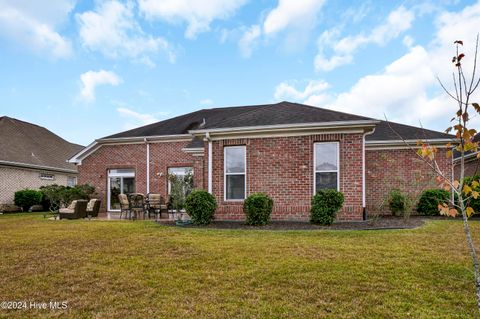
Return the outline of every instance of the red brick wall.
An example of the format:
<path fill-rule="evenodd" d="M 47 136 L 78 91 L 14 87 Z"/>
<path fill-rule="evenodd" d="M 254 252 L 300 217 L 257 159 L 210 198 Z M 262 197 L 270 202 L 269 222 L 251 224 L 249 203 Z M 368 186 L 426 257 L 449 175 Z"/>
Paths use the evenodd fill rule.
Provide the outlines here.
<path fill-rule="evenodd" d="M 472 176 L 480 174 L 480 160 L 479 160 L 475 157 L 476 158 L 471 158 L 467 160 L 465 160 L 464 175 L 465 176 Z M 460 178 L 460 162 L 457 162 L 454 169 L 455 175 L 455 179 L 459 180 Z"/>
<path fill-rule="evenodd" d="M 362 134 L 327 134 L 321 135 L 293 137 L 257 138 L 213 141 L 213 192 L 219 204 L 219 208 L 216 214 L 217 219 L 241 220 L 245 218 L 243 211 L 243 201 L 224 201 L 224 146 L 245 145 L 247 154 L 247 195 L 256 192 L 264 192 L 271 196 L 274 202 L 274 208 L 272 214 L 272 219 L 309 220 L 310 201 L 313 194 L 313 154 L 315 142 L 330 141 L 338 141 L 340 145 L 340 189 L 345 195 L 344 208 L 337 218 L 341 220 L 361 220 L 363 216 L 362 199 Z"/>
<path fill-rule="evenodd" d="M 135 171 L 136 192 L 147 194 L 146 179 L 146 144 L 127 144 L 125 145 L 105 145 L 84 159 L 78 167 L 79 171 L 79 183 L 88 183 L 95 186 L 98 198 L 102 200 L 101 210 L 106 212 L 107 206 L 107 183 L 108 169 L 121 168 L 133 168 Z M 203 157 L 195 157 L 180 150 L 187 145 L 188 141 L 176 142 L 150 143 L 150 192 L 160 193 L 166 200 L 167 196 L 167 175 L 168 167 L 182 167 L 186 166 L 194 168 L 194 180 L 195 186 L 200 188 L 204 187 L 203 168 Z"/>
<path fill-rule="evenodd" d="M 408 149 L 376 150 L 370 150 L 366 149 L 366 198 L 367 210 L 370 215 L 375 214 L 391 214 L 388 205 L 388 195 L 391 190 L 396 188 L 408 194 L 414 201 L 415 206 L 422 191 L 431 188 L 438 188 L 438 184 L 435 180 L 436 176 L 431 168 L 421 159 L 416 155 L 416 151 Z M 451 158 L 446 158 L 446 150 L 440 148 L 436 158 L 440 168 L 446 176 L 451 177 L 452 171 Z"/>

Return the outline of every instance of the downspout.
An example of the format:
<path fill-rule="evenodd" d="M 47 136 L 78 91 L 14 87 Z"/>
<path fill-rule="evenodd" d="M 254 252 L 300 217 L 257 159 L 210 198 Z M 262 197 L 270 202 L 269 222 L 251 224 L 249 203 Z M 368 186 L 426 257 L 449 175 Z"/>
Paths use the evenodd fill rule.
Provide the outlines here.
<path fill-rule="evenodd" d="M 365 144 L 365 139 L 366 135 L 369 135 L 374 133 L 375 129 L 374 127 L 370 132 L 366 132 L 363 134 L 362 155 L 362 198 L 363 216 L 363 220 L 367 220 L 368 216 L 366 208 L 366 158 L 365 151 L 366 153 Z"/>
<path fill-rule="evenodd" d="M 212 193 L 212 141 L 209 132 L 207 132 L 206 135 L 206 139 L 208 142 L 208 191 L 211 195 Z"/>
<path fill-rule="evenodd" d="M 146 137 L 144 137 L 144 141 L 146 145 L 146 185 L 147 194 L 150 193 L 150 145 L 148 142 Z"/>

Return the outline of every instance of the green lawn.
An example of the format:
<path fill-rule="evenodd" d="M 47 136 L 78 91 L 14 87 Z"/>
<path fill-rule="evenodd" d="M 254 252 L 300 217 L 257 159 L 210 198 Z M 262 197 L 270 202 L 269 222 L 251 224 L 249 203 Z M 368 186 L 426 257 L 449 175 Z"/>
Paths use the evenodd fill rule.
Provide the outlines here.
<path fill-rule="evenodd" d="M 0 215 L 0 301 L 68 301 L 68 310 L 0 310 L 0 317 L 28 317 L 123 318 L 137 317 L 218 318 L 386 318 L 464 318 L 476 315 L 474 291 L 469 255 L 466 248 L 461 223 L 457 221 L 433 221 L 416 230 L 355 231 L 247 231 L 188 229 L 160 226 L 148 221 L 48 221 L 38 214 Z M 475 239 L 480 233 L 480 222 L 472 222 Z"/>

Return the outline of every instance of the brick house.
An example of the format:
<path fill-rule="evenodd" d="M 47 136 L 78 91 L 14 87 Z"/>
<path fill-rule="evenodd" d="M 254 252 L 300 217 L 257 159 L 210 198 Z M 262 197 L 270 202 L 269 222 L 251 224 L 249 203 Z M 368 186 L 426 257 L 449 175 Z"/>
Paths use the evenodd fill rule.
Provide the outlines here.
<path fill-rule="evenodd" d="M 442 146 L 452 137 L 446 134 L 396 123 L 389 123 L 365 117 L 289 102 L 282 102 L 276 104 L 205 109 L 96 140 L 69 160 L 78 165 L 80 183 L 91 183 L 102 197 L 102 211 L 115 211 L 119 208 L 116 196 L 119 192 L 161 193 L 166 199 L 169 190 L 167 177 L 168 173 L 182 175 L 189 171 L 193 172 L 195 187 L 206 189 L 216 197 L 219 206 L 215 218 L 226 220 L 244 220 L 242 208 L 244 198 L 254 192 L 265 192 L 274 199 L 273 220 L 308 220 L 311 197 L 320 188 L 334 188 L 344 193 L 345 201 L 342 211 L 338 214 L 338 220 L 363 220 L 367 213 L 388 213 L 388 208 L 382 205 L 390 189 L 397 188 L 415 194 L 428 187 L 435 187 L 434 176 L 426 164 L 417 158 L 415 152 L 398 137 L 397 132 L 410 146 L 415 147 L 418 139 L 428 139 L 429 143 Z M 452 169 L 451 160 L 440 154 L 439 163 L 441 169 L 451 175 Z"/>
<path fill-rule="evenodd" d="M 75 185 L 77 178 L 77 166 L 66 162 L 72 155 L 82 150 L 83 146 L 67 142 L 47 129 L 40 126 L 5 116 L 1 116 L 0 121 L 0 211 L 15 211 L 20 209 L 14 205 L 14 193 L 25 188 L 36 189 L 49 184 L 68 185 Z"/>

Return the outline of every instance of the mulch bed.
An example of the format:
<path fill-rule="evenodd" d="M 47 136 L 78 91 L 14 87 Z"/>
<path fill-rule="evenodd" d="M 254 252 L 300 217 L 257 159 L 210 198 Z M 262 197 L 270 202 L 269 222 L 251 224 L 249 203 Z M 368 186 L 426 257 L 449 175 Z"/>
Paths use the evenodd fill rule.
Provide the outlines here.
<path fill-rule="evenodd" d="M 283 221 L 273 221 L 269 224 L 265 226 L 250 226 L 241 221 L 213 221 L 210 225 L 204 226 L 197 226 L 192 224 L 180 226 L 178 227 L 189 228 L 217 229 L 272 230 L 366 230 L 389 229 L 412 229 L 423 225 L 425 221 L 425 217 L 413 216 L 406 220 L 399 217 L 381 217 L 374 220 L 355 222 L 336 222 L 330 226 L 324 226 L 314 225 L 307 222 Z M 161 221 L 158 223 L 168 226 L 176 226 L 174 221 Z"/>

